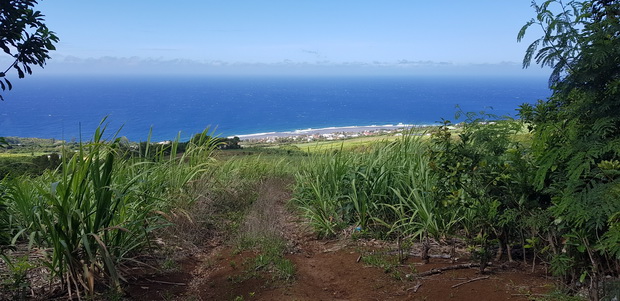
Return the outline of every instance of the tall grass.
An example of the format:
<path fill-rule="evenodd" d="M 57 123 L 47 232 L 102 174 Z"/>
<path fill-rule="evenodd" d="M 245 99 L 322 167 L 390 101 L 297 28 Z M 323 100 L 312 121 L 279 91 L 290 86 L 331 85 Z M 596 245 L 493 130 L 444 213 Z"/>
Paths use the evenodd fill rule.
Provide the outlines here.
<path fill-rule="evenodd" d="M 208 185 L 208 187 L 196 187 L 200 190 L 198 194 L 203 196 L 211 204 L 202 204 L 212 207 L 214 215 L 224 214 L 230 216 L 230 214 L 239 214 L 233 218 L 240 218 L 255 200 L 258 194 L 259 185 L 267 178 L 291 178 L 296 168 L 294 163 L 296 158 L 278 156 L 262 155 L 253 155 L 251 156 L 238 156 L 219 161 L 215 164 L 204 174 L 204 178 L 201 182 L 201 186 Z M 218 218 L 216 215 L 210 218 Z"/>
<path fill-rule="evenodd" d="M 171 155 L 165 155 L 163 149 L 151 154 L 147 148 L 143 156 L 132 155 L 119 138 L 103 139 L 105 127 L 101 127 L 96 130 L 91 143 L 82 144 L 76 153 L 64 152 L 62 167 L 36 178 L 18 178 L 4 181 L 5 195 L 12 217 L 18 225 L 12 227 L 15 239 L 28 239 L 29 243 L 43 249 L 47 253 L 45 263 L 54 277 L 58 278 L 70 295 L 82 296 L 86 293 L 91 295 L 103 285 L 119 291 L 123 277 L 119 268 L 150 243 L 152 231 L 167 224 L 158 212 L 177 206 L 175 202 L 186 197 L 189 183 L 204 172 L 217 145 L 204 131 L 201 138 L 189 143 L 184 155 L 176 156 L 178 139 L 169 145 Z"/>
<path fill-rule="evenodd" d="M 2 256 L 4 248 L 9 245 L 11 237 L 10 233 L 11 229 L 10 224 L 10 217 L 7 206 L 4 199 L 0 197 L 0 256 Z M 5 185 L 2 183 L 0 183 L 0 195 L 3 195 L 5 192 Z"/>
<path fill-rule="evenodd" d="M 350 210 L 350 203 L 346 201 L 348 188 L 343 185 L 344 181 L 349 182 L 350 175 L 355 173 L 352 169 L 354 165 L 355 155 L 351 153 L 340 152 L 329 152 L 321 154 L 313 154 L 307 160 L 303 161 L 299 173 L 296 174 L 296 200 L 305 214 L 317 231 L 319 235 L 326 236 L 333 235 L 347 224 L 350 223 L 351 215 L 345 212 Z"/>
<path fill-rule="evenodd" d="M 164 146 L 156 149 L 151 147 L 150 134 L 146 144 L 146 148 L 142 156 L 135 156 L 131 158 L 131 163 L 124 166 L 127 171 L 123 174 L 131 175 L 138 178 L 137 183 L 139 190 L 144 191 L 156 196 L 160 209 L 169 209 L 173 207 L 188 207 L 194 200 L 190 191 L 192 181 L 202 176 L 213 164 L 213 153 L 217 148 L 219 144 L 211 135 L 208 128 L 188 142 L 184 152 L 178 156 L 177 152 L 180 142 L 179 135 L 175 140 Z M 173 203 L 169 200 L 173 198 Z M 128 177 L 126 181 L 132 178 Z"/>
<path fill-rule="evenodd" d="M 326 236 L 334 235 L 343 228 L 354 225 L 363 229 L 400 237 L 413 235 L 423 237 L 430 235 L 439 237 L 445 234 L 454 223 L 455 216 L 448 216 L 440 214 L 433 195 L 437 180 L 430 171 L 426 154 L 427 145 L 420 136 L 407 132 L 402 138 L 392 142 L 383 141 L 375 144 L 364 152 L 355 152 L 335 151 L 312 155 L 303 165 L 297 177 L 296 201 L 314 226 L 319 235 Z"/>
<path fill-rule="evenodd" d="M 116 289 L 120 288 L 120 276 L 116 267 L 128 253 L 146 243 L 147 234 L 154 223 L 154 216 L 150 215 L 150 197 L 135 190 L 136 179 L 119 181 L 118 140 L 107 142 L 102 140 L 103 130 L 97 129 L 93 142 L 82 146 L 79 152 L 67 159 L 67 153 L 61 171 L 46 177 L 28 180 L 18 179 L 11 183 L 10 196 L 16 210 L 23 220 L 23 232 L 28 233 L 32 243 L 45 247 L 49 251 L 47 264 L 53 276 L 59 277 L 69 293 L 94 292 L 96 282 L 102 279 L 110 280 L 108 284 Z"/>

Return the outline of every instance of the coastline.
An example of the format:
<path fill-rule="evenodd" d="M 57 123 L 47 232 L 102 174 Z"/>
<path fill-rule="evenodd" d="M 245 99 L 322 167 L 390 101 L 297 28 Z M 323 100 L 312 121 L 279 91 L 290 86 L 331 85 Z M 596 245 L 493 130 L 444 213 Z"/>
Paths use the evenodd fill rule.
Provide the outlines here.
<path fill-rule="evenodd" d="M 318 135 L 327 136 L 339 134 L 345 135 L 351 135 L 362 134 L 368 132 L 402 130 L 410 129 L 416 127 L 426 127 L 435 125 L 433 124 L 407 124 L 400 123 L 396 124 L 377 125 L 355 126 L 330 127 L 320 128 L 312 128 L 296 130 L 292 131 L 272 132 L 259 133 L 239 135 L 232 135 L 227 137 L 230 138 L 238 137 L 241 141 L 260 140 L 266 140 L 282 138 L 292 138 Z"/>

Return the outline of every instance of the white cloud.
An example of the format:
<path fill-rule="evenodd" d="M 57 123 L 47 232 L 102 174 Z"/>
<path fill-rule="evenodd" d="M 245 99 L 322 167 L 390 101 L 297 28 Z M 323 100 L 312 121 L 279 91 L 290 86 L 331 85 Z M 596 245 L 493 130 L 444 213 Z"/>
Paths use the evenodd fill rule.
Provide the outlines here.
<path fill-rule="evenodd" d="M 303 61 L 285 60 L 273 63 L 230 62 L 218 60 L 202 60 L 147 58 L 133 57 L 114 57 L 108 56 L 96 58 L 80 58 L 73 56 L 58 56 L 48 62 L 45 74 L 82 74 L 155 75 L 454 75 L 523 75 L 544 75 L 548 74 L 547 70 L 534 67 L 523 71 L 519 62 L 503 62 L 496 64 L 458 64 L 451 62 L 424 61 L 404 59 L 393 61 L 373 61 L 369 62 L 355 61 L 336 63 L 323 59 L 318 59 L 314 61 Z"/>

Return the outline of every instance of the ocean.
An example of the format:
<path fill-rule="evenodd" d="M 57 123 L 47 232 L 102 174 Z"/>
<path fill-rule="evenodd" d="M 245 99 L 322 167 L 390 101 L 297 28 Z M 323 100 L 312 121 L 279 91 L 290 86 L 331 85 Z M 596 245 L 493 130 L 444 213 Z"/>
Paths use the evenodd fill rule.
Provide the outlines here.
<path fill-rule="evenodd" d="M 394 124 L 435 124 L 444 119 L 453 120 L 457 104 L 463 111 L 484 112 L 500 115 L 516 116 L 518 106 L 523 103 L 532 103 L 550 96 L 546 77 L 452 77 L 448 76 L 420 77 L 298 77 L 180 77 L 146 76 L 136 77 L 88 76 L 39 76 L 35 74 L 25 79 L 13 80 L 14 90 L 2 93 L 5 99 L 0 105 L 0 136 L 52 138 L 67 140 L 89 140 L 102 119 L 106 117 L 110 136 L 120 129 L 118 136 L 124 136 L 133 141 L 145 141 L 152 129 L 152 141 L 173 140 L 180 131 L 183 141 L 209 127 L 216 135 L 227 136 L 269 132 L 279 132 L 315 128 Z"/>

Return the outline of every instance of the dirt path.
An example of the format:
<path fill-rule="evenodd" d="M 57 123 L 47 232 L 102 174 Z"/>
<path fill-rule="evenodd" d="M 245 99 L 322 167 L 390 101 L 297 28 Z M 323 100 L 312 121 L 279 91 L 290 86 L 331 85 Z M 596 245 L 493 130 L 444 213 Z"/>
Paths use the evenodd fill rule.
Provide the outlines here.
<path fill-rule="evenodd" d="M 417 258 L 409 258 L 405 263 L 387 268 L 378 264 L 369 264 L 360 259 L 360 254 L 369 258 L 377 254 L 384 254 L 391 249 L 386 243 L 370 240 L 317 240 L 309 227 L 285 205 L 291 197 L 290 181 L 279 179 L 268 179 L 260 185 L 257 201 L 253 204 L 243 226 L 245 232 L 277 235 L 287 242 L 285 258 L 295 264 L 295 275 L 292 281 L 275 281 L 266 275 L 259 273 L 253 277 L 246 277 L 249 272 L 244 264 L 260 254 L 250 251 L 236 252 L 232 247 L 221 245 L 190 256 L 180 262 L 180 267 L 176 272 L 149 275 L 133 282 L 128 289 L 128 298 L 134 300 L 451 300 L 531 300 L 527 295 L 544 293 L 551 288 L 552 282 L 546 279 L 542 271 L 528 273 L 529 269 L 516 264 L 511 268 L 494 268 L 486 275 L 479 275 L 475 269 L 464 269 L 451 271 L 418 279 L 408 279 L 405 275 L 451 265 L 451 261 L 444 259 L 432 259 L 430 263 L 425 265 Z"/>

